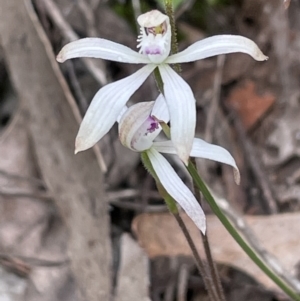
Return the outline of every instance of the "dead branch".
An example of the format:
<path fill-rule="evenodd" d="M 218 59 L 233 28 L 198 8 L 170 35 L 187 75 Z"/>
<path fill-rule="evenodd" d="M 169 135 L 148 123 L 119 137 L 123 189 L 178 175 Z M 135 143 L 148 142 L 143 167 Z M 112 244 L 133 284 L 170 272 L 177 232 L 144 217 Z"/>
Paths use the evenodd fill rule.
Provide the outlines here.
<path fill-rule="evenodd" d="M 87 31 L 88 35 L 92 37 L 96 37 L 98 35 L 95 24 L 95 20 L 93 11 L 89 5 L 83 0 L 77 0 L 77 2 L 78 6 L 84 17 L 86 23 Z"/>
<path fill-rule="evenodd" d="M 278 208 L 275 196 L 270 183 L 267 175 L 263 169 L 263 167 L 251 141 L 249 139 L 239 118 L 232 108 L 229 107 L 230 113 L 234 115 L 233 121 L 234 127 L 237 133 L 239 141 L 240 141 L 245 155 L 245 159 L 249 162 L 249 165 L 254 174 L 258 184 L 262 190 L 264 196 L 263 200 L 265 200 L 265 205 L 269 214 L 273 214 L 278 213 Z"/>
<path fill-rule="evenodd" d="M 75 33 L 71 27 L 64 18 L 57 6 L 52 0 L 42 0 L 46 8 L 48 15 L 55 24 L 59 29 L 65 39 L 69 42 L 74 41 L 79 39 L 79 36 Z M 108 83 L 107 78 L 105 72 L 102 70 L 105 70 L 103 63 L 102 62 L 101 67 L 95 65 L 95 62 L 88 58 L 84 58 L 83 61 L 86 67 L 98 83 L 102 86 Z M 100 64 L 100 60 L 98 60 L 98 64 Z"/>
<path fill-rule="evenodd" d="M 225 61 L 225 55 L 219 55 L 217 59 L 217 68 L 214 80 L 212 100 L 207 114 L 207 120 L 205 130 L 204 138 L 207 142 L 211 143 L 213 138 L 213 133 L 215 122 L 217 119 L 214 117 L 216 116 L 219 104 L 221 88 L 222 78 L 222 74 Z"/>
<path fill-rule="evenodd" d="M 9 197 L 26 198 L 35 199 L 39 199 L 48 201 L 54 199 L 49 194 L 40 192 L 33 193 L 23 192 L 13 192 L 0 190 L 0 196 Z"/>
<path fill-rule="evenodd" d="M 177 298 L 178 301 L 185 301 L 187 300 L 188 282 L 190 271 L 190 266 L 186 264 L 182 264 L 179 269 L 178 276 Z"/>
<path fill-rule="evenodd" d="M 33 177 L 26 177 L 15 174 L 10 173 L 4 170 L 0 169 L 0 175 L 7 178 L 18 181 L 27 182 L 28 182 L 37 186 L 45 187 L 45 183 L 41 180 L 37 178 Z"/>
<path fill-rule="evenodd" d="M 37 160 L 43 178 L 68 229 L 69 235 L 68 248 L 72 270 L 79 289 L 84 298 L 91 301 L 109 300 L 111 289 L 110 265 L 111 259 L 111 249 L 109 235 L 109 223 L 104 191 L 103 178 L 95 153 L 91 151 L 75 156 L 73 154 L 74 139 L 78 128 L 78 123 L 80 116 L 73 98 L 55 60 L 51 46 L 41 26 L 29 0 L 0 0 L 0 36 L 9 72 L 17 93 L 23 101 L 29 116 L 28 121 Z"/>

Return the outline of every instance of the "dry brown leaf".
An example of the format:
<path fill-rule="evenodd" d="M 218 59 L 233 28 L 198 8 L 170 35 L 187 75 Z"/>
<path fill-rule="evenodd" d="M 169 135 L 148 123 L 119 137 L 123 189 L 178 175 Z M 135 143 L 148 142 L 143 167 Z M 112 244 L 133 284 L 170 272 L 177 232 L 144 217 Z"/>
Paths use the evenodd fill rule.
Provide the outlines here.
<path fill-rule="evenodd" d="M 257 123 L 270 108 L 271 108 L 275 101 L 275 96 L 269 92 L 260 95 L 256 90 L 257 88 L 253 81 L 247 80 L 242 85 L 237 87 L 232 90 L 227 99 L 227 101 L 237 112 L 240 116 L 243 123 L 247 131 L 257 124 Z"/>
<path fill-rule="evenodd" d="M 300 258 L 299 252 L 300 248 L 299 232 L 300 224 L 300 212 L 293 214 L 284 214 L 269 216 L 247 216 L 246 221 L 252 229 L 265 248 L 272 254 L 279 259 L 285 269 L 291 272 L 294 272 L 295 267 Z M 133 230 L 137 237 L 139 243 L 145 250 L 150 258 L 158 256 L 164 256 L 191 255 L 191 252 L 182 233 L 171 214 L 163 213 L 161 214 L 141 214 L 134 219 L 132 226 Z M 276 289 L 276 285 L 253 263 L 228 233 L 218 219 L 213 216 L 207 216 L 208 234 L 211 245 L 214 258 L 218 262 L 227 264 L 235 267 L 247 273 L 269 288 Z M 183 219 L 187 224 L 192 236 L 196 243 L 201 254 L 204 254 L 201 246 L 200 235 L 198 230 L 187 216 L 183 214 Z"/>

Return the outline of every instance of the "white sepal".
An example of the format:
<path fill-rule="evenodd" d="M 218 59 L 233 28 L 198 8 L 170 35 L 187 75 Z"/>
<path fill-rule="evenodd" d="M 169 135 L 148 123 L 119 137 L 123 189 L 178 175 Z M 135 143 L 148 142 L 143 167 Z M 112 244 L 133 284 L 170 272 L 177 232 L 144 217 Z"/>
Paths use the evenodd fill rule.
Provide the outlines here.
<path fill-rule="evenodd" d="M 152 116 L 159 121 L 164 121 L 162 122 L 168 123 L 170 119 L 169 114 L 168 108 L 164 97 L 162 94 L 160 94 L 155 101 L 151 114 L 151 116 Z"/>
<path fill-rule="evenodd" d="M 192 220 L 201 231 L 205 235 L 206 227 L 206 221 L 204 213 L 202 209 L 192 193 L 179 177 L 167 160 L 156 150 L 152 147 L 147 153 L 150 160 L 153 168 L 159 180 L 165 189 L 175 200 Z"/>
<path fill-rule="evenodd" d="M 201 139 L 195 138 L 193 142 L 192 149 L 190 155 L 191 157 L 207 159 L 226 164 L 231 165 L 234 169 L 234 178 L 236 183 L 239 184 L 240 182 L 240 175 L 239 170 L 234 159 L 228 151 L 222 147 L 212 144 L 208 143 Z M 171 140 L 166 141 L 154 142 L 153 146 L 158 152 L 172 154 L 176 154 L 176 151 Z"/>
<path fill-rule="evenodd" d="M 165 63 L 169 64 L 190 62 L 222 54 L 235 53 L 240 52 L 248 54 L 258 61 L 263 61 L 268 59 L 268 57 L 264 55 L 255 43 L 251 40 L 245 37 L 240 36 L 236 35 L 217 35 L 199 41 L 193 44 L 184 50 L 176 54 L 170 56 L 166 59 Z"/>
<path fill-rule="evenodd" d="M 105 39 L 97 38 L 85 38 L 66 44 L 62 49 L 57 56 L 57 61 L 61 63 L 69 59 L 81 57 L 101 58 L 102 59 L 124 63 L 130 63 L 137 64 L 142 63 L 146 64 L 150 63 L 148 57 L 137 52 L 121 44 L 110 41 Z"/>
<path fill-rule="evenodd" d="M 192 146 L 193 140 L 195 134 L 196 120 L 196 107 L 194 95 L 189 85 L 168 65 L 159 65 L 159 69 L 164 85 L 164 94 L 170 116 L 171 128 L 171 138 L 177 151 L 177 154 L 186 165 L 188 160 Z"/>
<path fill-rule="evenodd" d="M 101 139 L 110 129 L 117 120 L 118 117 L 131 95 L 137 90 L 155 68 L 155 65 L 146 65 L 135 73 L 123 79 L 107 85 L 100 89 L 94 97 L 85 115 L 81 124 L 76 138 L 75 147 L 75 153 L 85 150 L 91 147 Z"/>

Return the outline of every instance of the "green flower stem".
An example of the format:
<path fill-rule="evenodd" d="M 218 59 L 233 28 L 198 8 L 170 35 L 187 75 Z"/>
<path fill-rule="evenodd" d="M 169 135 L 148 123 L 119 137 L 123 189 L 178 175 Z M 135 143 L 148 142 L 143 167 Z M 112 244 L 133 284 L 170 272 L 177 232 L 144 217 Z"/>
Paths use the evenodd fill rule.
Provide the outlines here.
<path fill-rule="evenodd" d="M 154 73 L 155 80 L 159 91 L 164 95 L 164 85 L 163 81 L 161 77 L 161 75 L 158 68 L 155 68 Z"/>
<path fill-rule="evenodd" d="M 166 0 L 164 1 L 165 7 L 165 11 L 168 17 L 169 17 L 171 29 L 171 53 L 174 54 L 178 53 L 177 30 L 176 32 L 176 30 L 174 14 L 173 7 L 173 0 Z M 181 68 L 179 64 L 175 64 L 174 67 L 175 71 L 178 73 L 182 72 L 181 71 Z"/>
<path fill-rule="evenodd" d="M 204 234 L 200 231 L 202 239 L 203 245 L 209 266 L 211 271 L 211 274 L 214 286 L 219 297 L 220 301 L 224 301 L 226 300 L 218 271 L 212 255 L 207 233 L 209 231 L 207 230 L 206 229 L 206 234 Z M 193 182 L 194 192 L 194 194 L 201 207 L 203 207 L 203 199 L 200 191 L 201 190 L 197 189 L 197 186 L 194 180 Z M 198 174 L 198 171 L 195 158 L 190 158 L 191 162 L 195 167 Z"/>
<path fill-rule="evenodd" d="M 251 247 L 247 243 L 241 236 L 227 218 L 220 209 L 206 185 L 201 178 L 197 172 L 196 168 L 190 161 L 187 168 L 195 183 L 204 196 L 206 200 L 215 214 L 230 234 L 245 252 L 264 273 L 271 279 L 291 298 L 296 301 L 300 301 L 300 295 L 295 292 L 262 261 Z"/>
<path fill-rule="evenodd" d="M 178 49 L 177 36 L 175 22 L 173 7 L 173 1 L 171 0 L 166 0 L 164 1 L 165 5 L 165 11 L 167 16 L 169 17 L 171 29 L 171 53 L 173 54 L 178 53 Z"/>

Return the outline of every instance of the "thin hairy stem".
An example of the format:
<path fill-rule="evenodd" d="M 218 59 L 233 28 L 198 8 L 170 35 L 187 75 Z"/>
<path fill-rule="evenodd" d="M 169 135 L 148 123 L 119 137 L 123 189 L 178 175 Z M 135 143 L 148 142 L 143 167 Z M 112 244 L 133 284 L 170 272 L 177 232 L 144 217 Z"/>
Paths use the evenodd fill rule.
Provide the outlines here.
<path fill-rule="evenodd" d="M 173 54 L 178 53 L 178 49 L 177 34 L 175 23 L 175 19 L 172 0 L 166 0 L 164 1 L 165 5 L 165 11 L 168 17 L 169 17 L 171 29 L 171 53 Z M 181 68 L 180 64 L 176 64 L 173 66 L 175 71 L 179 73 L 181 72 Z"/>
<path fill-rule="evenodd" d="M 178 208 L 177 207 L 176 202 L 168 193 L 160 182 L 154 170 L 150 160 L 148 156 L 147 152 L 142 152 L 141 157 L 142 161 L 145 167 L 155 180 L 156 181 L 156 185 L 160 195 L 162 196 L 170 212 L 174 216 L 186 239 L 191 249 L 196 262 L 196 265 L 203 280 L 209 296 L 212 301 L 218 301 L 220 300 L 214 287 L 211 283 L 211 278 L 210 273 L 208 273 L 198 253 L 195 245 L 184 223 L 179 214 Z"/>
<path fill-rule="evenodd" d="M 207 231 L 205 235 L 200 231 L 201 233 L 202 241 L 207 260 L 210 274 L 211 274 L 212 284 L 217 293 L 218 296 L 220 301 L 224 301 L 226 300 L 222 286 L 219 274 L 211 252 L 211 250 L 207 234 Z M 194 194 L 201 207 L 202 205 L 202 197 L 200 192 L 194 180 L 193 181 Z M 190 158 L 191 162 L 195 165 L 196 169 L 197 169 L 195 158 Z"/>
<path fill-rule="evenodd" d="M 177 214 L 173 214 L 186 239 L 193 254 L 194 260 L 195 258 L 196 265 L 201 276 L 203 280 L 205 286 L 208 292 L 209 297 L 211 301 L 216 300 L 214 301 L 220 300 L 218 297 L 217 293 L 213 286 L 211 284 L 211 279 L 209 274 L 208 274 L 204 264 L 199 254 L 191 236 L 188 230 L 178 212 Z"/>

